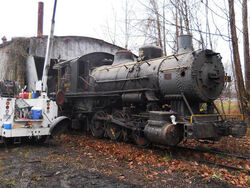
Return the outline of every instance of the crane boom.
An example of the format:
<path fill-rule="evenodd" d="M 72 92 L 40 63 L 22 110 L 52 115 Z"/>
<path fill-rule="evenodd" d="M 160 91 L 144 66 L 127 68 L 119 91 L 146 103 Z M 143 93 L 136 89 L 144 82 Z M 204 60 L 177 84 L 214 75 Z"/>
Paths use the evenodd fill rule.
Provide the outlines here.
<path fill-rule="evenodd" d="M 50 33 L 48 37 L 47 43 L 46 54 L 44 63 L 42 79 L 42 91 L 45 92 L 47 91 L 47 85 L 48 75 L 48 71 L 50 66 L 51 54 L 53 46 L 54 33 L 55 21 L 55 16 L 56 10 L 57 0 L 54 1 L 53 17 L 52 15 L 51 28 Z"/>

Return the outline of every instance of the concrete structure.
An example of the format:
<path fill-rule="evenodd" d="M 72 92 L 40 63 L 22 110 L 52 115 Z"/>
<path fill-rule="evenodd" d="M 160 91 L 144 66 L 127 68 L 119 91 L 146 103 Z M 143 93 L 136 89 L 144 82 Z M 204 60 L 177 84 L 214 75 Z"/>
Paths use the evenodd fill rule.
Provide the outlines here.
<path fill-rule="evenodd" d="M 42 71 L 46 49 L 47 41 L 47 37 L 34 37 L 30 38 L 14 38 L 10 41 L 0 44 L 0 80 L 8 80 L 15 81 L 22 87 L 28 84 L 29 86 L 33 84 L 32 82 L 38 79 L 41 79 Z M 73 36 L 61 36 L 59 37 L 55 36 L 54 40 L 54 44 L 53 48 L 52 55 L 51 67 L 56 63 L 58 59 L 63 60 L 68 60 L 77 57 L 85 55 L 90 53 L 99 52 L 107 53 L 113 55 L 118 51 L 122 49 L 121 47 L 111 44 L 102 40 L 87 37 Z M 37 76 L 34 74 L 29 74 L 34 72 L 37 71 Z M 53 72 L 49 73 L 53 75 Z"/>

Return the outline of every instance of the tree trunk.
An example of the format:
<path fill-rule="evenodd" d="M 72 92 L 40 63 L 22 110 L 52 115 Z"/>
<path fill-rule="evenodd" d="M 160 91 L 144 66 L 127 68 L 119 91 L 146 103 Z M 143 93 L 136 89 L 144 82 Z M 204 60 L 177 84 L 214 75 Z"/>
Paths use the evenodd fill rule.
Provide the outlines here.
<path fill-rule="evenodd" d="M 245 75 L 245 80 L 246 92 L 247 102 L 248 104 L 247 109 L 250 114 L 250 111 L 250 75 L 250 58 L 249 43 L 248 26 L 248 19 L 247 4 L 247 0 L 243 0 L 242 5 L 242 12 L 243 30 L 243 41 L 244 57 Z M 248 124 L 250 120 L 248 118 Z"/>
<path fill-rule="evenodd" d="M 191 34 L 190 30 L 188 14 L 189 14 L 188 11 L 187 4 L 186 0 L 184 0 L 183 2 L 182 0 L 182 4 L 184 7 L 184 12 L 183 13 L 185 25 L 187 34 L 191 35 L 189 34 Z"/>
<path fill-rule="evenodd" d="M 153 7 L 154 12 L 156 16 L 156 22 L 158 37 L 158 41 L 157 41 L 160 47 L 163 48 L 161 36 L 161 26 L 160 22 L 159 13 L 157 2 L 154 0 L 150 0 L 151 3 Z"/>
<path fill-rule="evenodd" d="M 242 111 L 245 117 L 248 118 L 247 107 L 246 93 L 245 91 L 243 78 L 241 69 L 241 65 L 238 47 L 238 42 L 236 30 L 235 19 L 234 4 L 234 0 L 228 0 L 229 6 L 229 16 L 230 20 L 231 38 L 233 50 L 234 64 L 235 65 L 236 77 L 237 84 L 239 95 L 240 105 L 242 109 Z"/>
<path fill-rule="evenodd" d="M 163 31 L 163 47 L 164 55 L 167 56 L 166 45 L 166 35 L 165 20 L 165 0 L 164 0 L 163 7 L 163 29 L 162 27 Z"/>
<path fill-rule="evenodd" d="M 213 50 L 212 39 L 210 31 L 210 28 L 208 18 L 208 0 L 206 0 L 206 6 L 205 4 L 206 8 L 206 32 L 208 36 L 210 45 L 210 49 Z M 206 46 L 208 46 L 207 37 L 206 38 Z"/>
<path fill-rule="evenodd" d="M 179 49 L 178 44 L 178 38 L 179 34 L 179 30 L 178 26 L 179 28 L 178 21 L 178 4 L 177 0 L 176 1 L 175 7 L 176 9 L 175 21 L 176 27 L 176 54 L 178 51 L 178 47 Z"/>
<path fill-rule="evenodd" d="M 243 29 L 243 37 L 244 53 L 244 57 L 245 73 L 245 77 L 246 89 L 249 93 L 250 91 L 250 62 L 249 47 L 249 43 L 248 26 L 248 19 L 247 4 L 247 0 L 243 0 L 242 5 L 242 11 Z"/>

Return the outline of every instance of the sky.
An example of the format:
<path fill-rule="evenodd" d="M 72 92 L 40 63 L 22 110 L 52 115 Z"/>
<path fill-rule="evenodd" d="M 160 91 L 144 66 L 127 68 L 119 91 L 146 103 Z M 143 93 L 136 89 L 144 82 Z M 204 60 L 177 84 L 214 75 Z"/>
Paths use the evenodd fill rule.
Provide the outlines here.
<path fill-rule="evenodd" d="M 85 0 L 58 0 L 57 3 L 55 33 L 55 35 L 75 35 L 95 37 L 97 38 L 102 36 L 102 27 L 106 21 L 110 18 L 110 7 L 116 6 L 115 0 L 93 0 L 89 1 Z M 0 37 L 6 36 L 8 40 L 13 37 L 18 37 L 23 36 L 25 37 L 36 36 L 37 30 L 37 26 L 38 0 L 0 0 L 0 8 L 1 6 L 0 17 L 1 24 L 0 31 Z M 49 33 L 54 3 L 54 0 L 43 0 L 44 4 L 44 33 L 45 35 Z"/>
<path fill-rule="evenodd" d="M 116 44 L 124 47 L 124 38 L 123 33 L 115 32 L 113 28 L 122 30 L 123 24 L 120 22 L 124 21 L 124 5 L 125 0 L 58 0 L 57 5 L 55 23 L 55 30 L 54 34 L 60 36 L 67 36 L 71 35 L 76 36 L 84 36 L 96 38 L 111 42 L 113 37 L 106 33 L 110 33 L 117 36 L 116 39 Z M 1 6 L 0 15 L 0 38 L 6 36 L 8 41 L 13 37 L 29 37 L 36 36 L 37 32 L 37 28 L 38 0 L 0 0 L 0 8 Z M 54 6 L 54 0 L 40 0 L 44 2 L 44 21 L 43 34 L 48 36 L 50 29 L 53 6 Z M 226 47 L 225 41 L 218 40 L 217 44 L 216 51 L 221 53 L 223 58 L 224 62 L 230 61 L 230 55 L 229 48 Z M 130 47 L 135 46 L 137 48 L 142 45 L 146 41 L 137 40 L 133 38 L 130 43 Z M 133 7 L 136 11 L 136 15 L 144 14 L 141 9 L 142 8 Z M 130 1 L 130 6 L 136 6 L 136 2 L 141 2 L 145 3 L 147 1 L 141 0 L 135 1 Z M 220 25 L 219 18 L 216 18 L 219 28 L 227 27 L 222 21 Z M 241 11 L 237 11 L 237 4 L 236 6 L 236 14 Z M 119 24 L 114 25 L 115 21 Z M 172 52 L 168 52 L 169 55 Z M 240 47 L 242 46 L 240 42 Z M 242 49 L 240 49 L 241 53 Z"/>

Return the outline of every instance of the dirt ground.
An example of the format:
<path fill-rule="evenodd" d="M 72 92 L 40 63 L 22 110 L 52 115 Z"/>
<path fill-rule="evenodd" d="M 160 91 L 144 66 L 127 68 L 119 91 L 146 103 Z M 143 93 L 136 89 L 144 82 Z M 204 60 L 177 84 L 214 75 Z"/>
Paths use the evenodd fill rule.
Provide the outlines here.
<path fill-rule="evenodd" d="M 179 157 L 171 156 L 171 153 L 161 151 L 152 149 L 142 149 L 130 143 L 115 142 L 107 139 L 99 140 L 85 133 L 70 133 L 55 140 L 50 140 L 43 144 L 38 145 L 25 143 L 20 145 L 16 145 L 0 146 L 0 187 L 66 187 L 137 187 L 227 187 L 236 187 L 236 185 L 244 187 L 250 186 L 249 176 L 243 172 L 229 172 L 224 169 L 220 169 L 216 167 L 210 167 L 192 160 L 180 159 Z"/>

